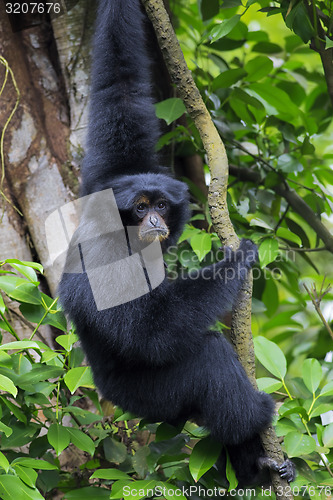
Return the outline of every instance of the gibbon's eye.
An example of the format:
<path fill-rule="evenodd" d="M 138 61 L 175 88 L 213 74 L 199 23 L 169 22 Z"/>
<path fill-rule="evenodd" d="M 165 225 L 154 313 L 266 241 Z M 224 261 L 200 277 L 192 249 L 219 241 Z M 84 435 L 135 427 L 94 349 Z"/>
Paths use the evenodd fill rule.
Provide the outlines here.
<path fill-rule="evenodd" d="M 157 205 L 157 208 L 160 210 L 165 210 L 166 208 L 166 203 L 164 201 L 160 201 Z"/>
<path fill-rule="evenodd" d="M 147 204 L 145 203 L 141 203 L 137 205 L 136 209 L 138 213 L 144 213 L 147 209 Z"/>

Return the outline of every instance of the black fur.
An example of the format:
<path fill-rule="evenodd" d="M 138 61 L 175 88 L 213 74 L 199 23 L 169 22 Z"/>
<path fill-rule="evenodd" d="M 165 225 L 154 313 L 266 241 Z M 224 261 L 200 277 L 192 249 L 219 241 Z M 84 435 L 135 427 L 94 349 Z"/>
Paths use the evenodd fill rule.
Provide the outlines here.
<path fill-rule="evenodd" d="M 258 434 L 272 421 L 273 403 L 270 397 L 254 390 L 230 345 L 222 336 L 208 329 L 218 318 L 230 309 L 240 290 L 241 285 L 256 258 L 256 247 L 251 241 L 243 240 L 237 253 L 226 250 L 225 259 L 214 266 L 203 269 L 198 276 L 188 276 L 170 283 L 165 279 L 162 284 L 149 293 L 131 302 L 98 312 L 86 274 L 63 274 L 59 290 L 62 305 L 75 325 L 93 372 L 95 381 L 103 396 L 124 409 L 156 421 L 166 420 L 172 423 L 195 416 L 208 427 L 215 438 L 227 446 L 238 477 L 243 482 L 252 481 L 258 470 L 258 460 L 263 454 Z M 158 124 L 152 104 L 149 74 L 150 64 L 145 45 L 145 17 L 142 12 L 139 0 L 101 0 L 99 7 L 93 57 L 91 103 L 87 150 L 82 173 L 82 195 L 112 187 L 125 226 L 135 223 L 132 210 L 133 202 L 142 195 L 152 198 L 162 197 L 168 201 L 170 207 L 167 219 L 171 234 L 163 247 L 175 243 L 189 215 L 187 190 L 184 184 L 172 178 L 168 171 L 159 165 L 154 149 L 158 134 Z M 230 271 L 236 274 L 232 280 Z"/>

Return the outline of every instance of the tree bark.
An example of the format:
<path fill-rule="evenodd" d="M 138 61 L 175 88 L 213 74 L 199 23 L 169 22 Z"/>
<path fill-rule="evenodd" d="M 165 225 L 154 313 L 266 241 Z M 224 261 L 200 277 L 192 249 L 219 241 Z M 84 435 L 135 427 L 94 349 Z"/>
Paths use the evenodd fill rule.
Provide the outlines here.
<path fill-rule="evenodd" d="M 3 2 L 0 2 L 0 52 L 11 68 L 21 95 L 20 102 L 4 133 L 4 159 L 3 172 L 7 197 L 21 213 L 21 217 L 13 210 L 7 215 L 10 205 L 4 205 L 6 215 L 0 225 L 0 233 L 6 235 L 1 244 L 1 258 L 15 257 L 26 260 L 37 260 L 43 264 L 50 292 L 55 295 L 61 271 L 51 264 L 45 236 L 45 220 L 50 213 L 73 199 L 73 193 L 78 194 L 78 180 L 79 164 L 82 157 L 87 118 L 89 51 L 94 15 L 93 0 L 77 3 L 73 9 L 50 22 L 43 18 L 43 23 L 18 32 L 13 32 Z M 17 91 L 9 77 L 0 98 L 0 132 L 4 127 L 17 101 Z M 0 64 L 0 90 L 6 73 L 5 66 Z"/>
<path fill-rule="evenodd" d="M 70 200 L 59 172 L 60 166 L 66 162 L 67 156 L 66 142 L 68 135 L 68 109 L 62 80 L 56 65 L 52 64 L 51 53 L 54 48 L 50 43 L 51 29 L 41 25 L 22 32 L 13 33 L 5 9 L 5 4 L 0 2 L 0 31 L 1 51 L 12 70 L 21 94 L 20 103 L 5 133 L 4 142 L 5 177 L 15 203 L 23 215 L 27 230 L 39 259 L 45 268 L 45 272 L 51 291 L 55 292 L 57 284 L 57 276 L 49 261 L 49 256 L 46 244 L 44 223 L 46 216 L 60 205 Z M 13 108 L 17 97 L 13 84 L 8 81 L 1 97 L 2 108 L 0 122 L 2 126 Z M 5 73 L 1 73 L 2 80 Z"/>

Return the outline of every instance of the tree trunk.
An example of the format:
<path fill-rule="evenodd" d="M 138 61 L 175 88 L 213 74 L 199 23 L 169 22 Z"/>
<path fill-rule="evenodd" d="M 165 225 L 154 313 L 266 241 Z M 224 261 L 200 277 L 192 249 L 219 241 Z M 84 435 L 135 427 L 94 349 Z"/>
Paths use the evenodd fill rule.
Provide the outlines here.
<path fill-rule="evenodd" d="M 39 19 L 39 24 L 13 33 L 9 18 L 5 11 L 5 4 L 0 1 L 0 135 L 3 139 L 3 160 L 0 164 L 2 175 L 1 185 L 0 260 L 11 258 L 41 262 L 45 270 L 47 290 L 55 296 L 61 270 L 54 267 L 50 261 L 45 232 L 45 221 L 52 212 L 71 200 L 78 192 L 78 177 L 79 165 L 83 154 L 87 115 L 89 51 L 91 34 L 93 29 L 94 1 L 80 1 L 68 12 L 53 19 Z M 17 331 L 24 337 L 30 334 L 21 320 Z"/>

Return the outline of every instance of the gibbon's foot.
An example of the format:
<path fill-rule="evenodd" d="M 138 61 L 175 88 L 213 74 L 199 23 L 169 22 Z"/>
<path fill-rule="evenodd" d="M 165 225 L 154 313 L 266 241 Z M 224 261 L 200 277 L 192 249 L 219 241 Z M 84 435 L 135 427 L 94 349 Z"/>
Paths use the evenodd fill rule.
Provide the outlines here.
<path fill-rule="evenodd" d="M 259 468 L 262 469 L 267 468 L 275 471 L 279 473 L 281 477 L 288 482 L 294 481 L 296 476 L 296 471 L 295 466 L 291 460 L 287 459 L 281 464 L 280 464 L 275 460 L 271 458 L 267 457 L 261 457 L 258 461 Z"/>
<path fill-rule="evenodd" d="M 291 482 L 295 480 L 296 475 L 296 471 L 295 466 L 291 460 L 287 459 L 286 459 L 279 468 L 279 470 L 278 471 L 281 477 L 289 482 Z"/>

